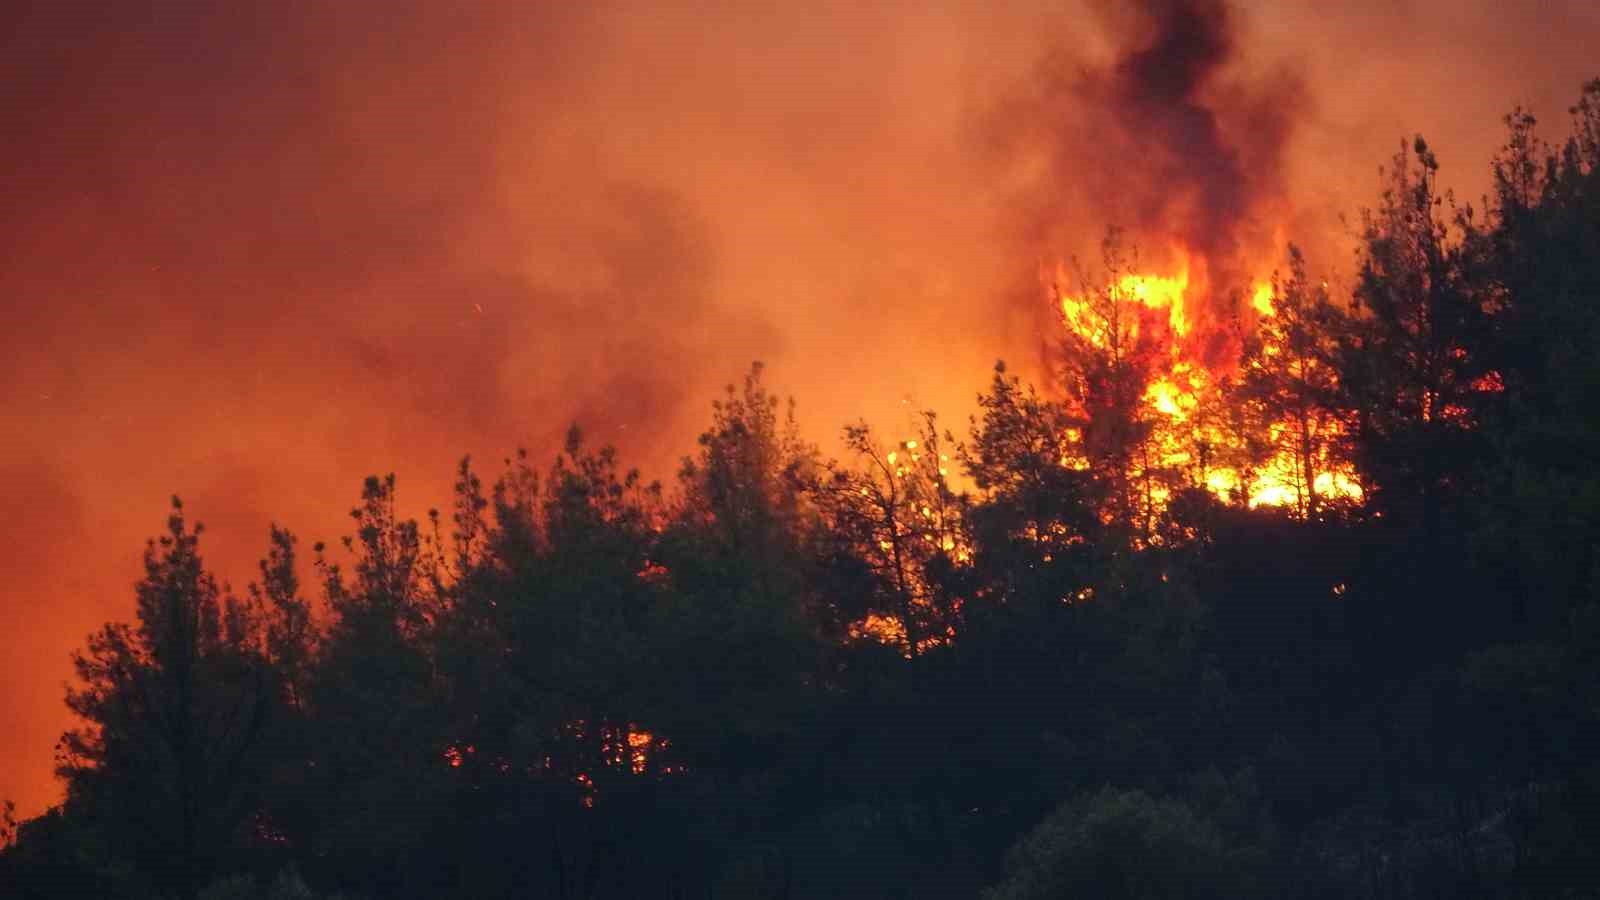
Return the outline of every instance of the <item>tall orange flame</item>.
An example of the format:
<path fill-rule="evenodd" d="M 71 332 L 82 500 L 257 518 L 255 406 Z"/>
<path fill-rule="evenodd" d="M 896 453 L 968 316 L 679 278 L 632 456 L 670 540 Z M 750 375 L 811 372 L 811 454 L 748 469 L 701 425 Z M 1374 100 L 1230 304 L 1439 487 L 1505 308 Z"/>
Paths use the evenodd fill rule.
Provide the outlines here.
<path fill-rule="evenodd" d="M 1280 449 L 1262 464 L 1247 466 L 1221 461 L 1228 455 L 1214 452 L 1239 443 L 1241 438 L 1217 423 L 1223 416 L 1201 414 L 1222 409 L 1230 401 L 1226 387 L 1239 368 L 1238 352 L 1207 355 L 1206 348 L 1237 346 L 1239 342 L 1214 339 L 1226 336 L 1196 334 L 1190 254 L 1178 247 L 1172 274 L 1136 272 L 1117 275 L 1098 297 L 1053 290 L 1064 328 L 1099 351 L 1117 340 L 1158 343 L 1141 397 L 1155 446 L 1155 462 L 1168 469 L 1189 473 L 1188 482 L 1231 502 L 1242 497 L 1250 507 L 1299 505 L 1304 490 L 1323 498 L 1359 499 L 1363 494 L 1352 470 L 1330 458 L 1325 447 L 1312 462 L 1310 478 L 1300 474 L 1307 467 L 1288 449 Z M 1254 281 L 1235 319 L 1253 325 L 1276 314 L 1274 285 L 1266 279 Z M 1107 302 L 1165 312 L 1166 334 L 1141 331 L 1141 315 L 1108 325 L 1103 306 Z M 1267 425 L 1269 442 L 1278 445 L 1293 423 L 1274 422 Z M 1152 500 L 1163 505 L 1171 493 L 1167 487 L 1152 488 Z M 1062 461 L 1081 468 L 1087 464 L 1081 457 Z M 1268 356 L 1282 351 L 1270 343 L 1262 349 Z M 1074 429 L 1071 439 L 1079 443 L 1083 436 Z"/>

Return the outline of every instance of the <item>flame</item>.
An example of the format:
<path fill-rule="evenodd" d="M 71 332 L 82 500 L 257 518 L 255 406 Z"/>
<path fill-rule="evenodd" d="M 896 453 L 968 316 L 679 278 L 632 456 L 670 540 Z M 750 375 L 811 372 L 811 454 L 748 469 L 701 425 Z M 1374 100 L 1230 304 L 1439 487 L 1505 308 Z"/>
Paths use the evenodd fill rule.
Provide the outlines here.
<path fill-rule="evenodd" d="M 904 624 L 896 618 L 875 613 L 870 613 L 861 620 L 849 626 L 849 635 L 855 639 L 871 639 L 887 645 L 899 645 L 905 643 L 906 635 Z"/>
<path fill-rule="evenodd" d="M 646 731 L 630 731 L 627 736 L 629 766 L 634 775 L 642 775 L 648 771 L 650 751 L 655 748 L 656 742 L 654 735 Z M 661 742 L 664 747 L 666 742 Z"/>
<path fill-rule="evenodd" d="M 1304 481 L 1318 497 L 1359 499 L 1363 494 L 1352 469 L 1341 468 L 1324 447 L 1312 462 L 1309 480 L 1299 474 L 1305 466 L 1289 449 L 1281 449 L 1264 464 L 1249 472 L 1216 461 L 1216 451 L 1240 443 L 1201 411 L 1220 410 L 1228 401 L 1222 385 L 1239 367 L 1237 342 L 1210 339 L 1226 336 L 1198 334 L 1190 288 L 1203 291 L 1204 278 L 1191 278 L 1191 256 L 1181 248 L 1175 248 L 1176 263 L 1172 275 L 1144 272 L 1120 275 L 1103 294 L 1083 296 L 1056 291 L 1064 327 L 1097 350 L 1106 350 L 1113 342 L 1154 342 L 1157 348 L 1142 396 L 1153 429 L 1154 457 L 1139 464 L 1146 470 L 1154 466 L 1189 472 L 1189 483 L 1230 502 L 1242 496 L 1249 507 L 1301 505 Z M 1255 280 L 1249 289 L 1247 320 L 1256 323 L 1276 315 L 1274 286 L 1269 280 Z M 1120 316 L 1107 309 L 1107 301 L 1112 307 L 1137 305 L 1147 311 L 1165 312 L 1165 332 L 1144 315 Z M 1152 485 L 1144 496 L 1152 506 L 1165 506 L 1172 492 L 1166 485 Z M 1062 458 L 1062 465 L 1085 470 L 1090 464 L 1086 454 L 1070 454 Z M 1292 423 L 1278 422 L 1268 425 L 1269 436 L 1276 443 L 1293 428 Z M 1069 428 L 1069 443 L 1082 444 L 1081 430 Z M 1284 352 L 1282 348 L 1268 343 L 1262 351 L 1269 356 Z M 1219 345 L 1235 347 L 1232 354 L 1209 351 Z"/>
<path fill-rule="evenodd" d="M 1169 325 L 1174 333 L 1181 338 L 1189 333 L 1189 323 L 1185 315 L 1184 297 L 1189 285 L 1188 265 L 1185 259 L 1178 275 L 1170 278 L 1148 275 L 1127 275 L 1120 279 L 1117 293 L 1134 299 L 1151 309 L 1167 309 Z"/>
<path fill-rule="evenodd" d="M 1177 274 L 1170 276 L 1131 273 L 1121 276 L 1110 289 L 1109 295 L 1113 302 L 1138 304 L 1150 310 L 1167 312 L 1167 326 L 1180 338 L 1188 335 L 1191 325 L 1185 306 L 1185 297 L 1190 285 L 1189 258 L 1181 249 L 1177 254 L 1179 261 Z M 1061 293 L 1058 298 L 1064 319 L 1071 330 L 1090 341 L 1094 346 L 1102 348 L 1108 344 L 1112 336 L 1103 323 L 1098 322 L 1097 313 L 1087 298 Z M 1136 321 L 1129 326 L 1128 337 L 1138 337 L 1138 327 Z M 1058 272 L 1058 280 L 1063 280 Z"/>
<path fill-rule="evenodd" d="M 1273 286 L 1269 283 L 1257 283 L 1252 292 L 1251 306 L 1260 316 L 1271 316 L 1275 314 L 1273 303 L 1274 297 Z"/>

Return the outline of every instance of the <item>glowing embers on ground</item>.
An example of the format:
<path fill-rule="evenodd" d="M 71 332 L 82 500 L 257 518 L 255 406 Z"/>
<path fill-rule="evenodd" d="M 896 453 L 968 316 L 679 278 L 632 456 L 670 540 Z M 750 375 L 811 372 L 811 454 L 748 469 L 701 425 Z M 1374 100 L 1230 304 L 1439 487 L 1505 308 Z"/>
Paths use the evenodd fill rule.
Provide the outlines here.
<path fill-rule="evenodd" d="M 598 791 L 596 778 L 601 772 L 635 778 L 663 777 L 683 773 L 684 767 L 668 763 L 664 758 L 672 746 L 670 741 L 634 725 L 602 725 L 592 730 L 584 720 L 569 722 L 562 730 L 562 736 L 582 749 L 560 759 L 547 755 L 535 764 L 518 767 L 506 758 L 496 758 L 486 764 L 501 775 L 508 775 L 519 769 L 528 774 L 564 778 L 578 789 L 580 801 L 585 808 L 593 808 Z M 449 768 L 458 769 L 478 756 L 478 748 L 470 744 L 450 744 L 441 756 Z"/>
<path fill-rule="evenodd" d="M 1147 515 L 1164 506 L 1176 488 L 1201 486 L 1228 502 L 1244 501 L 1250 506 L 1285 506 L 1306 515 L 1317 503 L 1363 496 L 1353 468 L 1335 452 L 1346 426 L 1323 410 L 1260 419 L 1262 403 L 1252 404 L 1239 388 L 1247 331 L 1269 367 L 1282 370 L 1290 381 L 1307 379 L 1308 374 L 1336 381 L 1326 368 L 1309 373 L 1319 362 L 1282 346 L 1283 326 L 1274 283 L 1258 281 L 1217 310 L 1195 306 L 1208 301 L 1204 266 L 1193 276 L 1189 255 L 1178 248 L 1173 275 L 1131 271 L 1118 272 L 1101 287 L 1076 293 L 1051 288 L 1069 339 L 1066 353 L 1097 358 L 1077 361 L 1080 371 L 1098 370 L 1100 382 L 1085 378 L 1084 396 L 1077 397 L 1087 428 L 1094 429 L 1094 416 L 1115 405 L 1116 391 L 1138 399 L 1131 414 L 1139 426 L 1128 431 L 1142 436 L 1127 458 L 1125 476 L 1138 480 Z M 1086 470 L 1094 453 L 1081 428 L 1069 429 L 1069 442 L 1083 450 L 1062 460 L 1064 465 Z M 1096 390 L 1106 393 L 1110 400 L 1086 396 Z"/>

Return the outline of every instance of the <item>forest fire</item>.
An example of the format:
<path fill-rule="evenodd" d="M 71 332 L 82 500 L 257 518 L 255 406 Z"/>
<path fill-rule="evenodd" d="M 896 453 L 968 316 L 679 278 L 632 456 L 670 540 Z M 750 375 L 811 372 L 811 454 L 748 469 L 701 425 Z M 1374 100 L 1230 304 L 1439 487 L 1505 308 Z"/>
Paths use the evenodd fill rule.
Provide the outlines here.
<path fill-rule="evenodd" d="M 0 291 L 7 313 L 0 392 L 6 658 L 0 677 L 0 900 L 642 899 L 1057 900 L 1062 897 L 1590 898 L 1600 823 L 1600 79 L 1600 4 L 1332 4 L 1189 0 L 882 4 L 482 3 L 64 3 L 0 12 L 9 57 Z"/>
<path fill-rule="evenodd" d="M 1080 383 L 1077 411 L 1086 421 L 1109 408 L 1126 417 L 1143 446 L 1127 460 L 1129 477 L 1145 482 L 1144 494 L 1150 507 L 1163 507 L 1175 488 L 1202 487 L 1226 501 L 1244 501 L 1249 507 L 1278 506 L 1309 513 L 1313 498 L 1359 500 L 1363 493 L 1353 471 L 1335 461 L 1329 449 L 1344 427 L 1331 418 L 1272 416 L 1251 418 L 1240 390 L 1248 370 L 1261 368 L 1263 360 L 1279 361 L 1295 378 L 1313 377 L 1312 369 L 1326 365 L 1308 354 L 1294 352 L 1279 320 L 1277 275 L 1226 294 L 1208 285 L 1205 263 L 1180 246 L 1173 248 L 1171 274 L 1161 274 L 1121 262 L 1113 244 L 1108 242 L 1107 259 L 1110 276 L 1103 283 L 1068 292 L 1060 272 L 1048 287 L 1067 338 L 1064 351 L 1080 371 L 1098 371 L 1103 384 Z M 1096 452 L 1086 444 L 1085 429 L 1073 429 L 1072 443 L 1083 451 L 1062 463 L 1086 469 Z M 1204 304 L 1211 315 L 1195 314 Z M 1331 371 L 1316 373 L 1332 380 Z"/>

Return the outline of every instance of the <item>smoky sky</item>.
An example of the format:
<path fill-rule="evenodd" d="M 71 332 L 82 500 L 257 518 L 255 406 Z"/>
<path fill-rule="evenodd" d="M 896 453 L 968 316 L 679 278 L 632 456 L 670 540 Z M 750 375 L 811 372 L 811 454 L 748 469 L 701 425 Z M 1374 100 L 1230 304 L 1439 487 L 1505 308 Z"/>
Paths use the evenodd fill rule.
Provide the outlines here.
<path fill-rule="evenodd" d="M 1149 183 L 1136 221 L 1127 223 L 1144 231 L 1169 225 L 1196 251 L 1218 260 L 1235 253 L 1235 232 L 1259 201 L 1283 196 L 1279 163 L 1293 122 L 1310 111 L 1293 86 L 1297 77 L 1291 69 L 1258 96 L 1221 95 L 1208 98 L 1206 91 L 1237 50 L 1231 9 L 1220 0 L 1149 0 L 1143 6 L 1148 34 L 1139 36 L 1105 79 L 1089 77 L 1087 108 L 1105 111 L 1117 121 L 1124 145 L 1135 144 L 1143 151 L 1133 165 Z M 1230 135 L 1225 132 L 1219 109 L 1243 114 Z M 1180 212 L 1161 200 L 1163 193 L 1185 206 Z M 1094 143 L 1097 135 L 1089 134 L 1079 143 Z"/>
<path fill-rule="evenodd" d="M 56 2 L 10 3 L 0 15 L 0 311 L 0 493 L 5 513 L 0 571 L 0 793 L 34 813 L 59 795 L 49 773 L 71 650 L 103 620 L 130 616 L 139 554 L 175 492 L 207 527 L 208 559 L 241 590 L 274 519 L 310 540 L 337 538 L 365 473 L 395 471 L 413 513 L 444 501 L 454 460 L 472 452 L 487 471 L 519 444 L 545 456 L 574 420 L 652 475 L 669 476 L 720 388 L 759 359 L 825 447 L 842 423 L 864 416 L 892 434 L 929 405 L 959 428 L 995 359 L 1030 364 L 1046 321 L 1037 278 L 1042 263 L 1091 253 L 1106 225 L 1120 224 L 1159 254 L 1173 237 L 1232 266 L 1270 268 L 1274 242 L 1290 236 L 1313 249 L 1313 266 L 1348 266 L 1348 237 L 1338 220 L 1375 196 L 1376 168 L 1410 131 L 1429 134 L 1454 184 L 1481 191 L 1504 111 L 1525 102 L 1554 126 L 1592 68 L 1600 15 L 1584 0 L 1513 13 L 1497 3 L 1238 3 L 1150 0 L 1137 4 L 1017 2 L 734 4 L 474 2 Z"/>
<path fill-rule="evenodd" d="M 1315 114 L 1298 65 L 1281 60 L 1269 77 L 1241 70 L 1241 12 L 1222 0 L 1140 0 L 1091 8 L 1110 49 L 1105 59 L 1087 58 L 1077 46 L 1056 46 L 986 117 L 983 130 L 996 161 L 1005 166 L 1033 162 L 1011 205 L 1016 222 L 1030 242 L 1063 257 L 1081 247 L 1085 236 L 1112 224 L 1128 231 L 1132 242 L 1122 252 L 1127 259 L 1174 267 L 1173 248 L 1182 247 L 1190 274 L 1189 318 L 1194 324 L 1195 350 L 1209 360 L 1223 357 L 1232 345 L 1231 329 L 1215 327 L 1231 320 L 1230 291 L 1264 275 L 1280 248 L 1293 198 L 1285 179 L 1285 164 L 1296 129 Z M 1100 260 L 1090 259 L 1086 272 L 1097 271 Z M 1056 342 L 1043 340 L 1046 355 Z"/>

